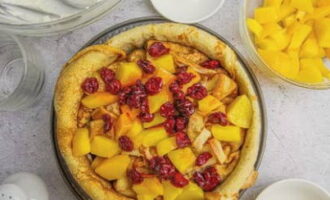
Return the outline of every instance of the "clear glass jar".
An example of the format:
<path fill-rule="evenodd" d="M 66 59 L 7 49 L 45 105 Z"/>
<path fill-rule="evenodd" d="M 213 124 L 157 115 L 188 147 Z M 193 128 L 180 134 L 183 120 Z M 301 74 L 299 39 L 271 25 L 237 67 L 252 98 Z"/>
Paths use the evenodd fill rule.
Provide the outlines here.
<path fill-rule="evenodd" d="M 240 12 L 239 23 L 240 33 L 243 43 L 246 47 L 246 51 L 250 59 L 256 67 L 260 69 L 272 78 L 276 80 L 281 80 L 294 85 L 305 88 L 312 89 L 330 89 L 330 81 L 328 80 L 321 83 L 317 83 L 313 84 L 298 82 L 291 79 L 286 78 L 266 64 L 262 57 L 258 54 L 257 49 L 253 41 L 252 35 L 247 28 L 246 19 L 254 16 L 254 11 L 256 8 L 261 6 L 264 0 L 240 0 Z"/>
<path fill-rule="evenodd" d="M 0 111 L 13 111 L 31 106 L 34 103 L 40 98 L 44 84 L 44 69 L 42 66 L 42 62 L 37 52 L 32 45 L 23 40 L 18 37 L 10 35 L 4 33 L 0 33 Z"/>
<path fill-rule="evenodd" d="M 52 21 L 48 22 L 40 23 L 23 23 L 19 24 L 9 23 L 0 23 L 0 30 L 11 33 L 16 34 L 30 36 L 43 36 L 52 35 L 73 30 L 89 24 L 99 19 L 112 10 L 121 0 L 103 0 L 79 12 L 69 16 Z"/>

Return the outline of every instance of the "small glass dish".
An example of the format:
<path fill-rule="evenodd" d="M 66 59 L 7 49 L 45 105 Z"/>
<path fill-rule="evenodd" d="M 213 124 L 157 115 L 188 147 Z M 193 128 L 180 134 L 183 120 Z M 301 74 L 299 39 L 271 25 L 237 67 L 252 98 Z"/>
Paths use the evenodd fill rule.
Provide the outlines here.
<path fill-rule="evenodd" d="M 266 63 L 263 59 L 259 54 L 253 40 L 253 36 L 247 28 L 246 19 L 254 16 L 254 10 L 262 4 L 264 0 L 241 0 L 240 3 L 239 29 L 243 44 L 246 47 L 249 58 L 255 66 L 275 80 L 281 80 L 288 83 L 301 87 L 311 89 L 330 89 L 330 80 L 326 80 L 320 83 L 304 83 L 293 80 L 285 77 L 270 67 Z"/>
<path fill-rule="evenodd" d="M 28 41 L 16 36 L 0 32 L 0 111 L 14 111 L 31 106 L 38 100 L 40 99 L 44 85 L 45 76 L 42 61 L 36 53 L 37 52 L 34 48 Z"/>
<path fill-rule="evenodd" d="M 113 9 L 121 0 L 102 0 L 97 3 L 71 15 L 51 21 L 47 22 L 35 23 L 22 23 L 18 24 L 16 23 L 12 23 L 0 22 L 0 28 L 2 31 L 9 32 L 15 34 L 29 36 L 42 36 L 53 35 L 74 30 L 92 23 L 102 17 Z M 70 0 L 73 2 L 75 0 Z"/>

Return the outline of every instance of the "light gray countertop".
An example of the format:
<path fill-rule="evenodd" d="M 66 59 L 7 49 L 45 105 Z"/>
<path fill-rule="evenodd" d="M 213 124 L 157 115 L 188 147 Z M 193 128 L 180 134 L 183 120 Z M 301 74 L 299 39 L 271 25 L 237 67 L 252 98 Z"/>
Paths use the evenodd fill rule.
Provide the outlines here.
<path fill-rule="evenodd" d="M 38 174 L 46 181 L 49 191 L 51 200 L 71 200 L 75 199 L 60 175 L 54 154 L 50 131 L 51 124 L 50 115 L 54 85 L 62 65 L 85 43 L 92 37 L 106 28 L 129 19 L 140 17 L 157 15 L 148 0 L 123 0 L 115 10 L 99 21 L 82 29 L 59 36 L 39 38 L 28 38 L 40 52 L 41 56 L 45 62 L 46 78 L 46 86 L 43 98 L 37 105 L 24 111 L 0 113 L 0 182 L 10 174 L 20 171 L 28 171 Z M 260 176 L 255 187 L 247 192 L 242 199 L 251 200 L 263 189 L 272 182 L 287 178 L 303 178 L 315 182 L 330 191 L 330 90 L 320 91 L 304 89 L 282 83 L 274 82 L 257 70 L 254 70 L 260 83 L 265 100 L 268 118 L 268 135 L 266 149 L 260 170 Z M 242 54 L 246 55 L 240 40 L 238 29 L 239 0 L 228 0 L 216 15 L 201 23 L 215 31 L 231 42 Z"/>

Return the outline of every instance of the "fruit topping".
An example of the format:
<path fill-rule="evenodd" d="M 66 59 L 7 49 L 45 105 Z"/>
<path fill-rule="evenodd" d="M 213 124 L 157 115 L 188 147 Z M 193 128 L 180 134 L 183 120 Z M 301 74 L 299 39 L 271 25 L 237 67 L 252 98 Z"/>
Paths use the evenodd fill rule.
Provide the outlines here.
<path fill-rule="evenodd" d="M 175 82 L 172 82 L 169 86 L 170 91 L 173 93 L 175 93 L 181 90 L 181 86 L 179 85 L 178 81 L 173 81 Z"/>
<path fill-rule="evenodd" d="M 134 148 L 134 144 L 133 143 L 130 139 L 129 137 L 125 136 L 120 136 L 118 140 L 119 141 L 119 145 L 123 151 L 131 152 Z"/>
<path fill-rule="evenodd" d="M 167 102 L 161 106 L 160 109 L 160 115 L 166 118 L 173 116 L 175 113 L 175 109 L 174 105 L 170 102 Z"/>
<path fill-rule="evenodd" d="M 205 169 L 204 172 L 195 172 L 193 176 L 194 181 L 205 191 L 211 191 L 220 184 L 221 180 L 220 176 L 219 175 L 214 167 L 209 167 Z"/>
<path fill-rule="evenodd" d="M 161 56 L 169 53 L 169 49 L 165 47 L 163 43 L 159 42 L 155 42 L 149 47 L 148 51 L 149 55 L 153 57 L 159 57 Z"/>
<path fill-rule="evenodd" d="M 221 126 L 225 126 L 229 125 L 229 123 L 227 119 L 227 115 L 224 113 L 220 112 L 216 112 L 211 114 L 208 116 L 207 122 L 209 122 L 215 124 L 220 124 Z"/>
<path fill-rule="evenodd" d="M 98 91 L 99 86 L 98 82 L 96 78 L 88 78 L 82 83 L 81 87 L 85 93 L 90 94 L 94 93 Z"/>
<path fill-rule="evenodd" d="M 177 82 L 179 85 L 183 85 L 190 82 L 195 76 L 194 74 L 187 72 L 181 72 L 177 74 Z"/>
<path fill-rule="evenodd" d="M 175 127 L 175 123 L 176 121 L 174 117 L 169 117 L 164 123 L 164 127 L 166 131 L 170 134 L 174 134 L 176 132 Z"/>
<path fill-rule="evenodd" d="M 100 72 L 101 77 L 106 84 L 110 83 L 114 78 L 115 76 L 115 72 L 112 70 L 105 67 L 101 69 Z"/>
<path fill-rule="evenodd" d="M 215 60 L 210 60 L 206 61 L 200 64 L 201 66 L 205 68 L 212 69 L 220 68 L 221 65 L 219 61 Z"/>
<path fill-rule="evenodd" d="M 176 141 L 177 145 L 179 148 L 183 148 L 188 146 L 191 145 L 191 142 L 189 138 L 185 132 L 178 132 L 177 134 L 176 132 L 175 138 L 176 136 Z"/>
<path fill-rule="evenodd" d="M 201 166 L 205 164 L 211 157 L 212 159 L 212 154 L 208 152 L 204 152 L 202 153 L 198 156 L 196 160 L 196 164 L 197 166 Z"/>
<path fill-rule="evenodd" d="M 134 168 L 132 169 L 127 172 L 127 176 L 131 181 L 134 184 L 138 184 L 142 183 L 144 178 L 143 177 L 141 173 L 139 172 Z"/>
<path fill-rule="evenodd" d="M 167 157 L 163 157 L 155 156 L 157 157 L 153 157 L 149 162 L 149 165 L 152 170 L 162 179 L 166 180 L 171 178 L 171 177 L 175 175 L 176 171 L 175 168 L 171 162 Z"/>
<path fill-rule="evenodd" d="M 119 80 L 115 79 L 112 80 L 108 83 L 105 85 L 106 89 L 106 91 L 110 92 L 112 94 L 118 94 L 118 92 L 119 92 L 121 88 L 121 84 Z"/>
<path fill-rule="evenodd" d="M 182 115 L 188 117 L 192 115 L 195 111 L 195 109 L 194 105 L 190 100 L 186 99 L 180 99 L 175 101 L 175 106 L 178 112 Z"/>
<path fill-rule="evenodd" d="M 143 60 L 141 59 L 137 61 L 138 66 L 142 69 L 144 73 L 151 74 L 155 71 L 155 68 L 150 61 L 146 60 Z"/>
<path fill-rule="evenodd" d="M 187 95 L 197 100 L 200 100 L 206 97 L 207 95 L 207 90 L 204 86 L 199 83 L 194 84 L 193 86 L 189 87 L 187 91 Z"/>
<path fill-rule="evenodd" d="M 106 132 L 110 131 L 113 125 L 113 120 L 110 115 L 106 114 L 105 113 L 102 117 L 102 118 L 104 122 L 104 132 Z"/>
<path fill-rule="evenodd" d="M 188 118 L 187 118 L 183 116 L 177 116 L 176 119 L 175 127 L 177 132 L 180 131 L 182 131 L 187 127 L 188 123 Z"/>
<path fill-rule="evenodd" d="M 162 88 L 163 84 L 162 79 L 159 77 L 154 77 L 150 78 L 145 84 L 145 87 L 146 91 L 149 95 L 153 95 L 159 93 Z"/>
<path fill-rule="evenodd" d="M 181 188 L 189 184 L 189 180 L 188 180 L 180 173 L 178 172 L 177 171 L 171 179 L 171 183 L 175 186 Z"/>
<path fill-rule="evenodd" d="M 142 123 L 143 122 L 151 122 L 154 118 L 154 114 L 153 114 L 146 112 L 141 112 L 138 116 Z"/>

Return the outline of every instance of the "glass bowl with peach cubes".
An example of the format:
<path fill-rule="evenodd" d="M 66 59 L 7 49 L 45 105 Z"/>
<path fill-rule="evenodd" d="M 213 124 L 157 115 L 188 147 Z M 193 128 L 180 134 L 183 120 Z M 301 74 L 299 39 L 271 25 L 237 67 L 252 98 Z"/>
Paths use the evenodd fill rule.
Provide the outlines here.
<path fill-rule="evenodd" d="M 249 57 L 253 64 L 267 74 L 276 79 L 284 81 L 301 87 L 313 89 L 326 89 L 330 88 L 330 28 L 330 0 L 243 0 L 241 3 L 240 26 L 240 33 Z"/>

